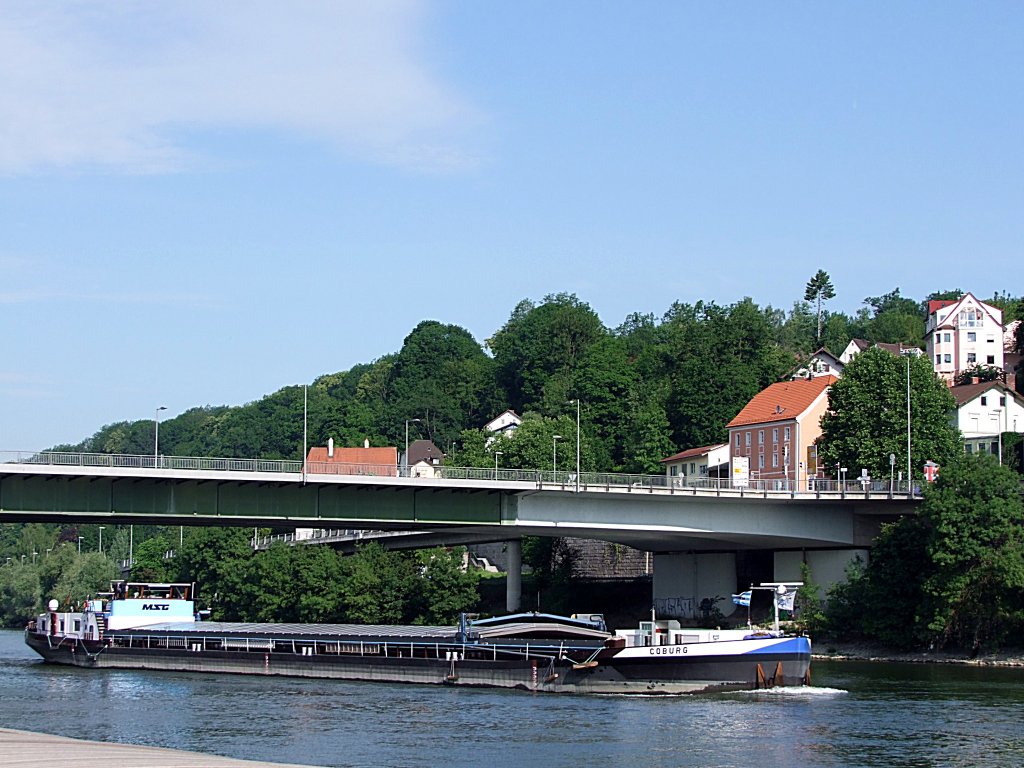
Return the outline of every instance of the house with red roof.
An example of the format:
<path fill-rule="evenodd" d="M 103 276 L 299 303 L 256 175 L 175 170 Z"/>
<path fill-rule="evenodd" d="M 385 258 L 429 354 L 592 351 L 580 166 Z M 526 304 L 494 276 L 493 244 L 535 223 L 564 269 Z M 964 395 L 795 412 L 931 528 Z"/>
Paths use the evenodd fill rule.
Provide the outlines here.
<path fill-rule="evenodd" d="M 926 350 L 938 376 L 952 382 L 960 372 L 979 365 L 997 368 L 1002 371 L 1004 367 L 1003 317 L 1000 309 L 979 300 L 969 292 L 955 300 L 933 300 L 929 302 L 926 330 Z"/>
<path fill-rule="evenodd" d="M 660 462 L 665 468 L 665 473 L 671 485 L 682 486 L 690 485 L 710 477 L 728 477 L 729 451 L 729 443 L 720 443 L 712 445 L 688 449 L 661 460 Z"/>
<path fill-rule="evenodd" d="M 795 481 L 796 488 L 809 477 L 821 476 L 822 468 L 818 466 L 815 444 L 822 432 L 819 420 L 828 409 L 828 390 L 837 379 L 834 375 L 778 382 L 755 395 L 727 426 L 729 433 L 730 458 L 747 457 L 749 464 L 750 479 L 779 481 L 780 488 L 785 481 Z"/>
<path fill-rule="evenodd" d="M 370 447 L 367 439 L 362 447 L 335 447 L 333 439 L 329 439 L 327 447 L 311 447 L 307 455 L 306 473 L 382 476 L 398 476 L 398 447 Z"/>

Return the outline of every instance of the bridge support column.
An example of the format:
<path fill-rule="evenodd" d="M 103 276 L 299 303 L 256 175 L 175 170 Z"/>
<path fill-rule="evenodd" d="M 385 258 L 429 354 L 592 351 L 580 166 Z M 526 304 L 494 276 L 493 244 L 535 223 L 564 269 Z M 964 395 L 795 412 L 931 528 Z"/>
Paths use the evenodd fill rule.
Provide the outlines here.
<path fill-rule="evenodd" d="M 515 540 L 506 542 L 507 567 L 506 572 L 506 609 L 511 613 L 519 611 L 521 602 L 522 557 L 521 540 Z"/>
<path fill-rule="evenodd" d="M 699 619 L 703 616 L 701 601 L 712 600 L 711 606 L 727 617 L 735 608 L 730 598 L 736 591 L 736 559 L 734 553 L 694 554 L 665 553 L 655 555 L 653 587 L 654 606 L 658 614 L 666 618 Z M 724 598 L 714 603 L 715 597 Z"/>
<path fill-rule="evenodd" d="M 812 580 L 820 589 L 819 597 L 824 598 L 826 590 L 833 585 L 847 580 L 846 568 L 859 557 L 864 565 L 868 564 L 869 554 L 868 549 L 844 549 L 836 550 L 777 551 L 774 555 L 774 572 L 776 581 L 801 581 L 801 563 L 806 562 L 810 568 Z"/>

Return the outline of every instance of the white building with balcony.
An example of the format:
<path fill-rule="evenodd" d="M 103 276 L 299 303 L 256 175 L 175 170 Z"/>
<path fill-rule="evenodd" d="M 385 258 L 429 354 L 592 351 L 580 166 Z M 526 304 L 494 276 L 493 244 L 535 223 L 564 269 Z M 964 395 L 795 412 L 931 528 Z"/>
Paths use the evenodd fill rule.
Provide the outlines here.
<path fill-rule="evenodd" d="M 979 365 L 1003 369 L 1004 361 L 1002 310 L 978 300 L 970 292 L 955 300 L 934 300 L 929 302 L 926 332 L 926 350 L 938 376 L 951 382 L 961 372 Z"/>

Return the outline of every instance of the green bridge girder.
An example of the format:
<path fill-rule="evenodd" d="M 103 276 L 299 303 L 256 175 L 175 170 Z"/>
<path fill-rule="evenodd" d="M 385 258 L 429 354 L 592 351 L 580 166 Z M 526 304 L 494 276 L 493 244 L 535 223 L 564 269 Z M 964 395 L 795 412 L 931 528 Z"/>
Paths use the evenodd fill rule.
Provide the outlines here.
<path fill-rule="evenodd" d="M 55 521 L 66 520 L 121 519 L 125 522 L 176 523 L 223 521 L 227 525 L 275 525 L 285 523 L 371 524 L 375 527 L 419 525 L 501 525 L 503 510 L 515 499 L 498 491 L 470 490 L 462 493 L 428 488 L 405 488 L 308 483 L 217 480 L 162 480 L 157 478 L 53 477 L 8 475 L 0 478 L 0 519 Z"/>

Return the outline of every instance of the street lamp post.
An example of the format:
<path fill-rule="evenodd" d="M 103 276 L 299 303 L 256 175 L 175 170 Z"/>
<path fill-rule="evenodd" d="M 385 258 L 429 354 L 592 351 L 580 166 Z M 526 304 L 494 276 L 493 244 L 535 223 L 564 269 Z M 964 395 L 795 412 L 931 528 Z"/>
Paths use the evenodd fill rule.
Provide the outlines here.
<path fill-rule="evenodd" d="M 553 482 L 557 481 L 556 480 L 555 476 L 557 473 L 557 441 L 564 438 L 560 435 L 553 435 Z"/>
<path fill-rule="evenodd" d="M 409 423 L 420 423 L 423 421 L 419 418 L 415 418 L 413 419 L 405 420 L 405 443 L 404 466 L 408 471 L 409 462 L 408 452 L 409 448 Z"/>
<path fill-rule="evenodd" d="M 494 455 L 495 461 L 495 481 L 498 477 L 499 457 L 504 453 L 500 451 L 495 451 Z"/>
<path fill-rule="evenodd" d="M 895 454 L 891 452 L 889 456 L 890 464 L 890 497 L 894 496 L 893 495 L 894 489 L 894 479 L 895 471 L 894 467 L 895 463 Z"/>
<path fill-rule="evenodd" d="M 581 404 L 579 397 L 574 400 L 568 402 L 575 402 L 576 408 L 576 462 L 575 485 L 575 493 L 579 493 L 580 474 L 581 462 L 581 440 L 580 417 Z"/>
<path fill-rule="evenodd" d="M 160 412 L 168 409 L 166 406 L 161 406 L 156 408 L 154 422 L 155 426 L 154 431 L 154 468 L 157 468 L 158 464 L 159 446 L 159 428 Z"/>
<path fill-rule="evenodd" d="M 98 550 L 102 555 L 103 550 L 102 547 L 102 532 L 105 526 L 98 526 L 99 533 Z"/>
<path fill-rule="evenodd" d="M 78 553 L 81 554 L 81 546 L 82 540 L 85 538 L 82 536 L 78 536 Z"/>
<path fill-rule="evenodd" d="M 35 564 L 38 553 L 37 551 L 33 551 L 32 554 L 32 562 L 33 566 Z"/>
<path fill-rule="evenodd" d="M 1005 407 L 1001 407 L 991 412 L 996 417 L 997 427 L 998 453 L 1000 467 L 1002 464 L 1002 445 L 1003 423 L 1003 414 L 1005 411 Z"/>
<path fill-rule="evenodd" d="M 904 352 L 906 360 L 906 394 L 907 416 L 907 473 L 908 491 L 911 496 L 913 495 L 912 462 L 911 459 L 911 399 L 910 376 L 911 360 L 910 355 Z"/>

